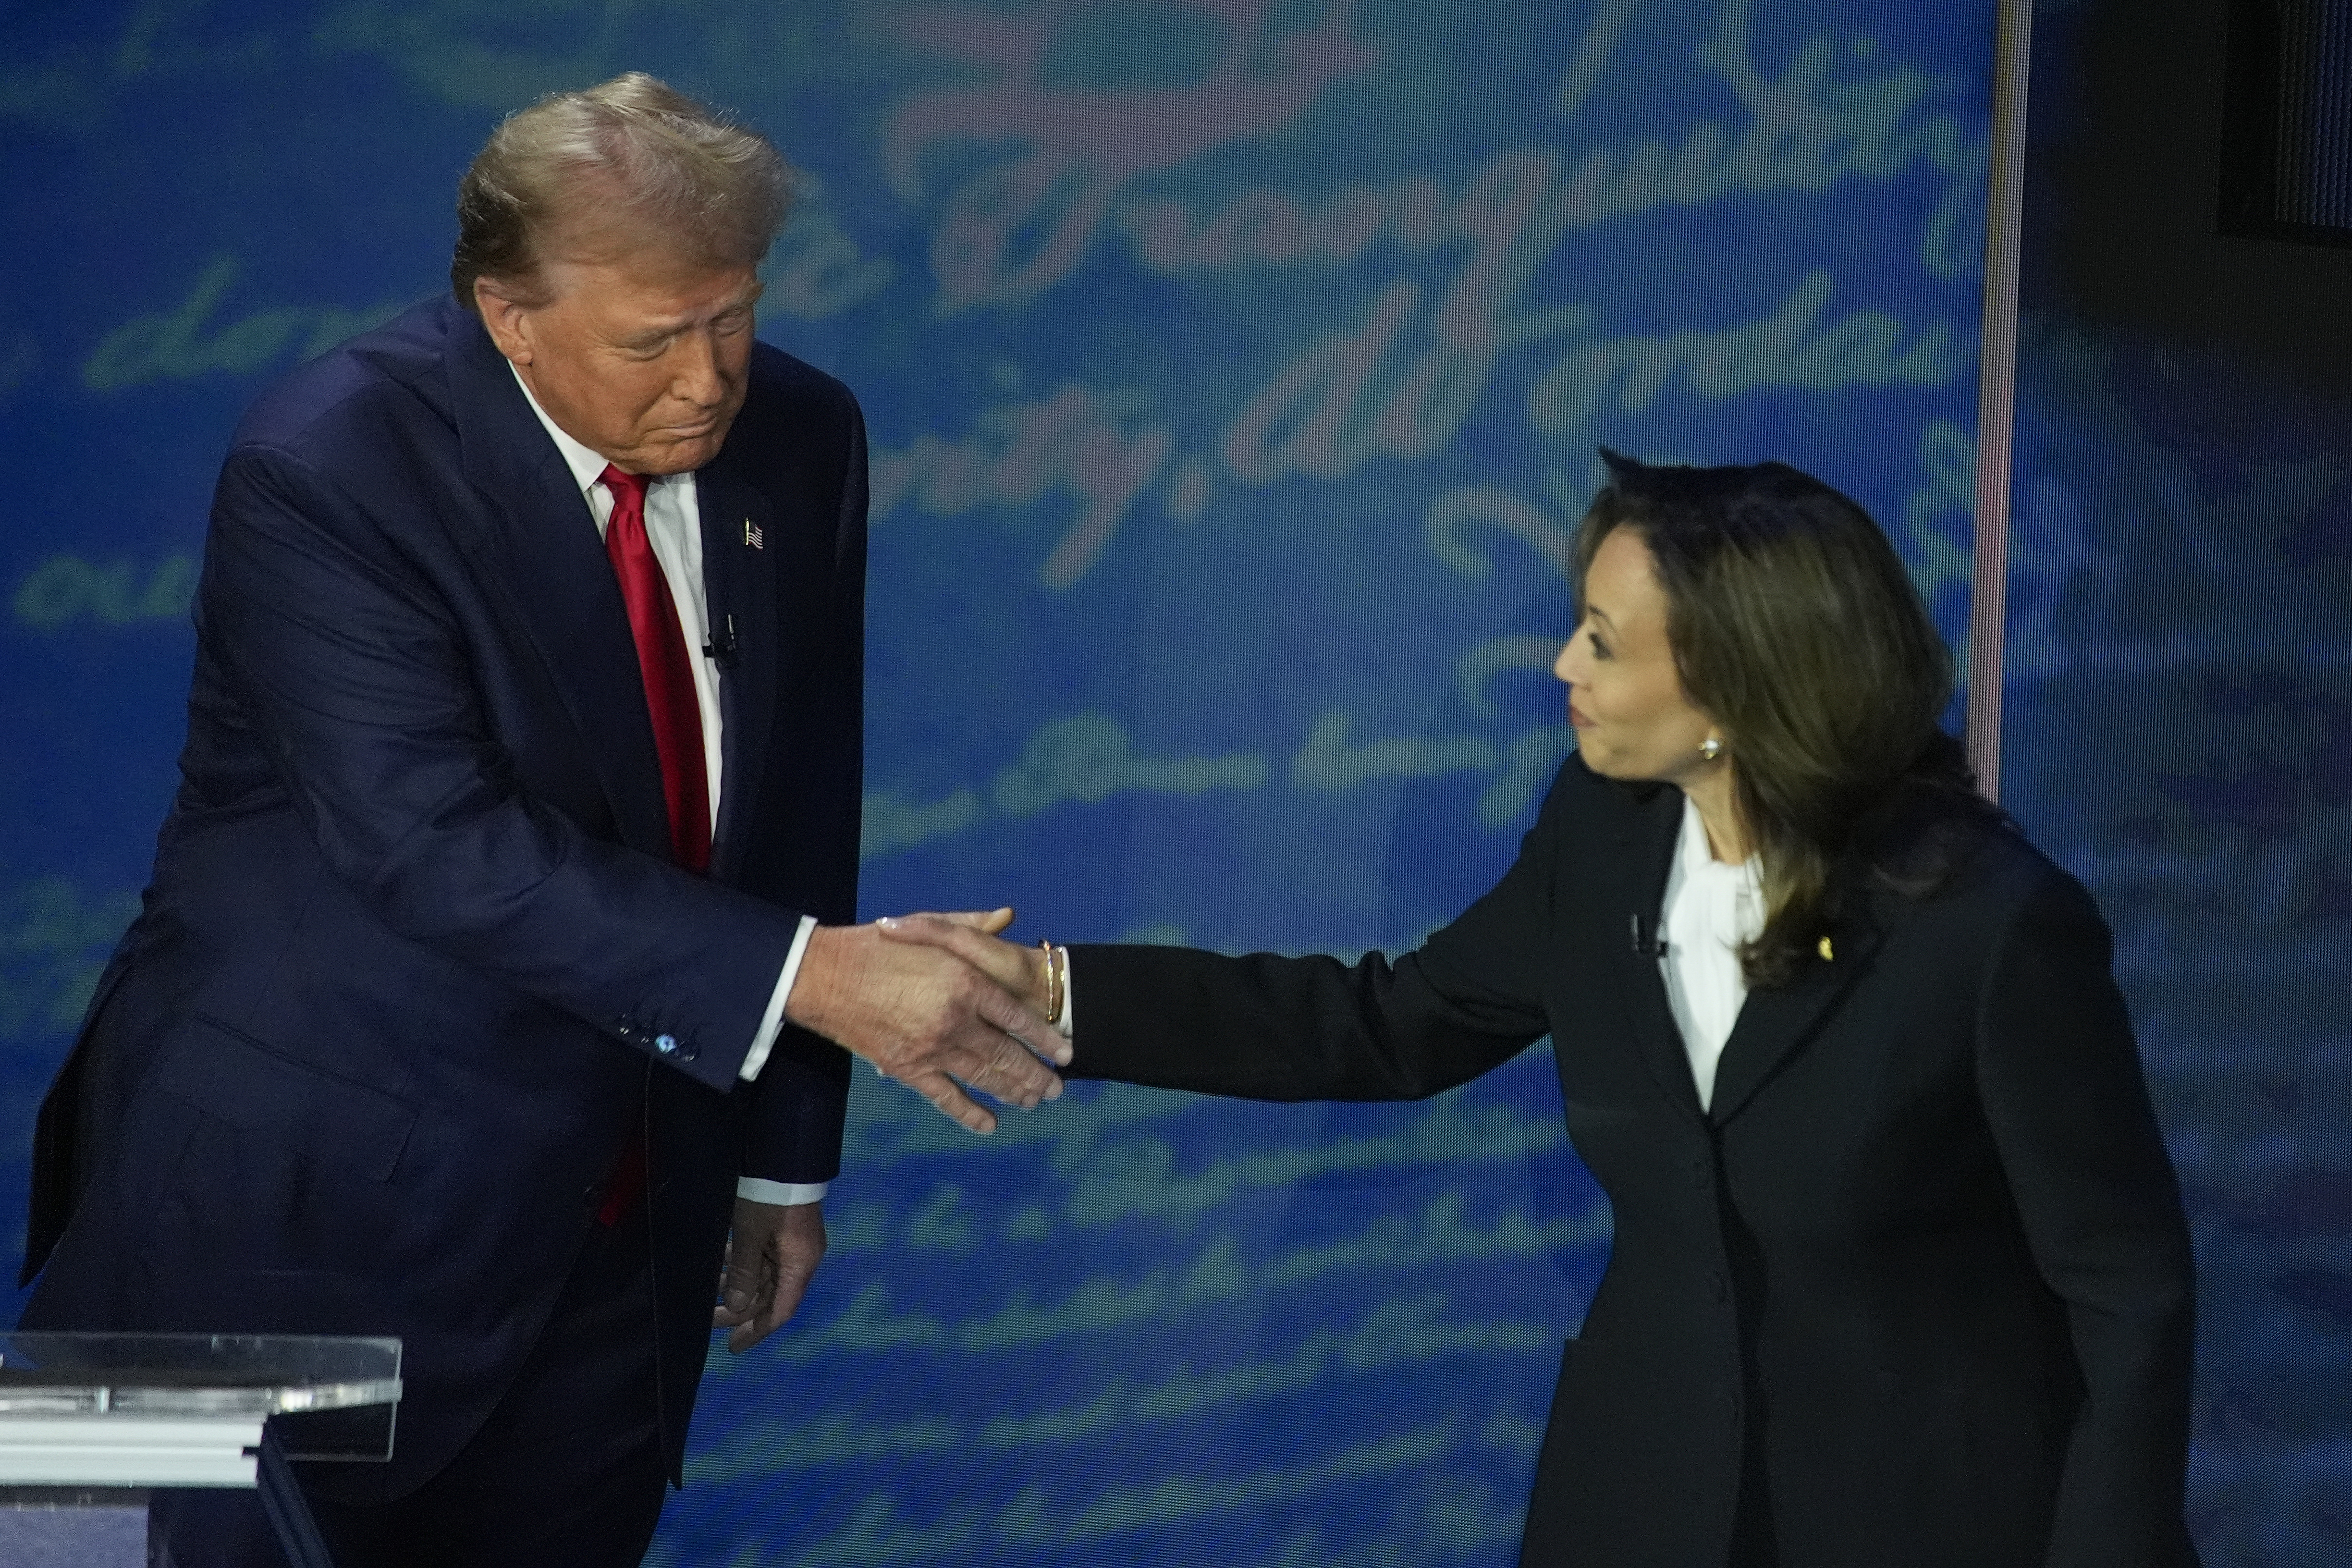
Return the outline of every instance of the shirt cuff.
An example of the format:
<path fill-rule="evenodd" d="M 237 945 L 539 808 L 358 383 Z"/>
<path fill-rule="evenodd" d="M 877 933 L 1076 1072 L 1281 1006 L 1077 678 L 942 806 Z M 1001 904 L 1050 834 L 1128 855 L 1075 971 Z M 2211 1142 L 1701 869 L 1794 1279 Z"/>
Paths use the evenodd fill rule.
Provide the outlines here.
<path fill-rule="evenodd" d="M 740 1080 L 754 1080 L 767 1060 L 784 1018 L 786 1001 L 804 957 L 816 921 L 813 915 L 803 915 L 756 1034 L 739 1073 Z M 807 1202 L 813 1199 L 760 1199 L 768 1202 Z"/>
<path fill-rule="evenodd" d="M 782 1183 L 749 1176 L 739 1178 L 736 1195 L 741 1199 L 776 1205 L 795 1206 L 821 1202 L 828 1192 L 829 1183 Z"/>
<path fill-rule="evenodd" d="M 1075 1041 L 1075 963 L 1067 955 L 1066 949 L 1063 965 L 1063 991 L 1060 1014 L 1055 1021 L 1055 1026 L 1064 1039 Z"/>

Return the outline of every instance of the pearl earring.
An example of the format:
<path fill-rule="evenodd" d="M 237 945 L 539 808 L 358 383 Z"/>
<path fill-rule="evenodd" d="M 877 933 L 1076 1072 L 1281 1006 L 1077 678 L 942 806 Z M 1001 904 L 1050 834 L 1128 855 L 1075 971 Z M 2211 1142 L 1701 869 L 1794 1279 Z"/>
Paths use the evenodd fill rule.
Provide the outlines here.
<path fill-rule="evenodd" d="M 1710 763 L 1717 759 L 1723 751 L 1723 742 L 1717 738 L 1710 734 L 1700 745 L 1698 749 L 1702 760 Z"/>

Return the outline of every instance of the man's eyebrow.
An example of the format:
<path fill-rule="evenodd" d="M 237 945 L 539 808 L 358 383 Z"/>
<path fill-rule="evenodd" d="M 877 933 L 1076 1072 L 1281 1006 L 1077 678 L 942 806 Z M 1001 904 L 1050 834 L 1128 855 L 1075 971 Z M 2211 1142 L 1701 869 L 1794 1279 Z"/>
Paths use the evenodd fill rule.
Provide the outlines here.
<path fill-rule="evenodd" d="M 694 319 L 690 316 L 683 316 L 660 322 L 619 340 L 624 346 L 649 345 L 672 336 L 691 325 Z M 764 282 L 755 279 L 745 289 L 710 313 L 713 319 L 747 308 L 755 303 L 764 292 Z"/>
<path fill-rule="evenodd" d="M 714 319 L 747 309 L 757 302 L 764 291 L 764 282 L 755 278 L 735 296 L 710 313 Z"/>

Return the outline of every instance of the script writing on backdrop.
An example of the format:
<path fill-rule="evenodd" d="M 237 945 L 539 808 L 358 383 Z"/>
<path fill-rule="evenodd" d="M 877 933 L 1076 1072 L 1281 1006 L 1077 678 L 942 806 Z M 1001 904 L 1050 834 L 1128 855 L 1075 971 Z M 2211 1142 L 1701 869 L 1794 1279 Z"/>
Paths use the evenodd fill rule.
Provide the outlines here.
<path fill-rule="evenodd" d="M 16 289 L 0 305 L 0 446 L 41 502 L 1 546 L 17 721 L 57 741 L 5 774 L 22 837 L 0 868 L 12 1136 L 19 1136 L 139 879 L 166 794 L 205 489 L 236 411 L 276 374 L 439 286 L 454 176 L 497 114 L 543 90 L 640 67 L 733 107 L 776 137 L 803 173 L 796 215 L 768 266 L 762 334 L 846 379 L 870 423 L 873 528 L 865 909 L 1018 904 L 1024 933 L 1349 953 L 1410 947 L 1499 875 L 1570 742 L 1548 666 L 1567 626 L 1569 534 L 1597 483 L 1599 444 L 1664 461 L 1791 460 L 1850 489 L 1888 527 L 1954 639 L 1965 625 L 1991 6 L 1603 0 L 1444 7 L 1344 0 L 1215 0 L 751 8 L 692 0 L 642 11 L 557 1 L 520 17 L 356 0 L 268 13 L 195 5 L 120 6 L 41 24 L 0 75 L 0 122 L 29 150 L 33 212 L 62 240 L 0 239 Z M 655 1551 L 664 1563 L 1508 1563 L 1553 1376 L 1608 1249 L 1609 1211 L 1568 1149 L 1543 1048 L 1423 1106 L 1265 1108 L 1086 1087 L 977 1143 L 891 1086 L 861 1080 L 825 1270 L 794 1328 L 749 1359 L 714 1361 L 689 1474 Z"/>

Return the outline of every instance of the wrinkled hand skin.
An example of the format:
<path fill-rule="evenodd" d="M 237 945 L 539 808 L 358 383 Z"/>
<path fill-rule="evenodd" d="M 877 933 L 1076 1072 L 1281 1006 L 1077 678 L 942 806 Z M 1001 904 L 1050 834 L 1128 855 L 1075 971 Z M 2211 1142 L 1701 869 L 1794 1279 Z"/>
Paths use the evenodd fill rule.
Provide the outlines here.
<path fill-rule="evenodd" d="M 1068 1061 L 1069 1046 L 1034 1007 L 994 975 L 940 944 L 902 940 L 877 925 L 819 928 L 813 933 L 785 1008 L 792 1021 L 828 1037 L 920 1093 L 944 1114 L 979 1134 L 993 1131 L 996 1118 L 965 1092 L 967 1088 L 1026 1110 L 1060 1095 L 1063 1082 L 1048 1065 Z M 1003 948 L 987 933 L 1009 924 L 1013 911 L 1000 909 L 959 930 Z"/>
<path fill-rule="evenodd" d="M 998 935 L 1010 922 L 1011 910 L 990 911 L 922 912 L 877 921 L 892 940 L 922 943 L 952 953 L 1014 994 L 1042 1016 L 1050 1002 L 1051 978 L 1044 951 L 1003 941 Z"/>
<path fill-rule="evenodd" d="M 790 1205 L 772 1205 L 739 1198 L 734 1205 L 733 1220 L 719 1282 L 720 1300 L 713 1313 L 713 1327 L 730 1330 L 728 1349 L 740 1355 L 793 1317 L 826 1249 L 827 1240 L 821 1203 Z"/>

